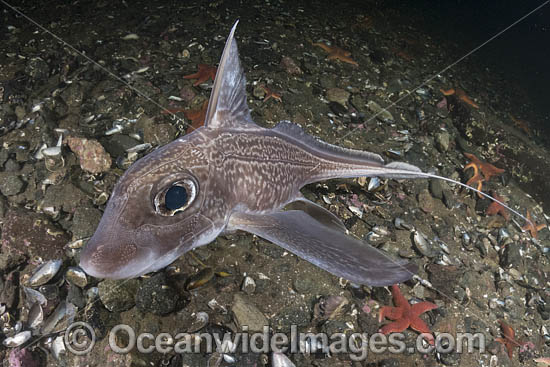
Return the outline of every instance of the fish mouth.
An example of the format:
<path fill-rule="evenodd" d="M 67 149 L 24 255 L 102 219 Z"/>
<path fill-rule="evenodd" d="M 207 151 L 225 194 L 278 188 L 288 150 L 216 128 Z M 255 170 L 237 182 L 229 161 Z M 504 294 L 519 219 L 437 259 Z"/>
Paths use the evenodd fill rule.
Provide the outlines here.
<path fill-rule="evenodd" d="M 131 234 L 119 234 L 116 236 L 104 235 L 96 231 L 80 254 L 80 267 L 89 275 L 97 278 L 118 279 L 134 278 L 142 274 L 142 270 L 148 267 L 153 260 L 153 255 L 151 251 L 146 248 L 139 246 L 134 242 Z"/>

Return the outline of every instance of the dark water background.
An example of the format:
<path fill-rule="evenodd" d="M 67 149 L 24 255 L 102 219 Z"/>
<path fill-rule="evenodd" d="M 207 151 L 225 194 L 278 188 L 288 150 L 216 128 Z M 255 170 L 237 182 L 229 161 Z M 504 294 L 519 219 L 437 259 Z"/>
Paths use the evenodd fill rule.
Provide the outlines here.
<path fill-rule="evenodd" d="M 522 111 L 532 116 L 524 116 L 534 127 L 540 129 L 542 139 L 548 143 L 550 139 L 550 95 L 547 90 L 550 83 L 550 4 L 547 4 L 475 52 L 471 57 L 478 64 L 493 73 L 497 73 L 522 89 L 527 95 L 535 111 Z M 440 1 L 403 1 L 391 0 L 385 4 L 393 8 L 410 7 L 414 16 L 422 16 L 423 21 L 418 27 L 440 39 L 456 43 L 460 51 L 466 54 L 509 26 L 545 2 L 540 0 L 515 1 L 511 0 L 486 1 L 466 0 Z"/>

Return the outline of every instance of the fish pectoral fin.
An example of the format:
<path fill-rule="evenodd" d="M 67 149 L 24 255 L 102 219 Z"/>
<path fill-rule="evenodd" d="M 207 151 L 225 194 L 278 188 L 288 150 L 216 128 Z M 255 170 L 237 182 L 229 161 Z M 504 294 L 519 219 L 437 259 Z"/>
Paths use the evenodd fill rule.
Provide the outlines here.
<path fill-rule="evenodd" d="M 290 210 L 258 215 L 254 214 L 236 213 L 231 215 L 228 226 L 233 229 L 239 229 L 255 234 L 280 246 L 302 258 L 335 275 L 349 280 L 355 283 L 376 286 L 388 286 L 408 280 L 417 272 L 417 266 L 404 260 L 396 259 L 364 242 L 349 236 L 340 231 L 326 226 L 304 211 L 298 210 Z"/>
<path fill-rule="evenodd" d="M 288 204 L 284 208 L 284 210 L 298 210 L 302 211 L 306 213 L 319 223 L 328 227 L 334 230 L 340 231 L 344 233 L 348 233 L 347 229 L 339 217 L 334 214 L 323 207 L 311 201 L 304 198 L 300 198 Z"/>

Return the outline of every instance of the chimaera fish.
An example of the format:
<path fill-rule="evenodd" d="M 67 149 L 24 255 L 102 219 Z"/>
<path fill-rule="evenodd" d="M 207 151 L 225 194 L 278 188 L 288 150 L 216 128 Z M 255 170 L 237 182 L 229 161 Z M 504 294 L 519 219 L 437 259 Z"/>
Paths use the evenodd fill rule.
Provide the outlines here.
<path fill-rule="evenodd" d="M 347 235 L 345 227 L 339 218 L 321 206 L 305 199 L 299 191 L 304 185 L 326 179 L 371 176 L 398 178 L 432 177 L 463 184 L 446 178 L 422 172 L 419 168 L 406 163 L 394 162 L 388 164 L 377 154 L 338 147 L 318 140 L 305 133 L 298 125 L 285 121 L 270 130 L 253 123 L 246 100 L 245 80 L 234 35 L 237 23 L 235 23 L 226 42 L 211 93 L 204 126 L 162 147 L 139 160 L 127 170 L 116 185 L 97 229 L 81 253 L 80 265 L 89 274 L 96 277 L 117 279 L 134 277 L 163 268 L 188 251 L 211 242 L 220 234 L 240 230 L 255 234 L 276 244 L 331 273 L 356 283 L 377 286 L 396 284 L 413 277 L 417 266 L 402 259 L 396 259 L 364 242 Z"/>

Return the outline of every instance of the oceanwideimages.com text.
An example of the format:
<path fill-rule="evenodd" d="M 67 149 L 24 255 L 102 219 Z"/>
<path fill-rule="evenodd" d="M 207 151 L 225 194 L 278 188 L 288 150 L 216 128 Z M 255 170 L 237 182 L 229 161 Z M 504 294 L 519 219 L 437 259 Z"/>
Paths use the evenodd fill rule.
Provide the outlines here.
<path fill-rule="evenodd" d="M 352 360 L 365 360 L 369 353 L 429 353 L 435 350 L 439 353 L 472 353 L 474 348 L 482 354 L 485 350 L 485 339 L 483 333 L 459 333 L 455 335 L 444 333 L 437 334 L 433 340 L 430 334 L 418 334 L 413 347 L 405 342 L 406 336 L 402 333 L 394 333 L 387 335 L 376 333 L 370 335 L 366 333 L 337 333 L 333 334 L 298 332 L 297 325 L 292 325 L 290 333 L 271 333 L 269 327 L 265 326 L 262 332 L 250 333 L 245 325 L 242 332 L 234 333 L 227 332 L 222 334 L 214 333 L 159 333 L 155 335 L 151 333 L 136 333 L 129 325 L 121 324 L 111 328 L 108 337 L 109 346 L 114 353 L 126 354 L 135 349 L 140 353 L 211 353 L 216 352 L 228 354 L 239 353 L 260 353 L 277 352 L 289 354 L 301 353 L 308 354 L 322 353 L 327 355 L 348 354 Z M 67 349 L 71 352 L 79 355 L 89 353 L 95 344 L 95 335 L 92 328 L 86 323 L 78 322 L 71 325 L 67 330 L 64 338 Z M 426 341 L 432 340 L 433 344 Z"/>

